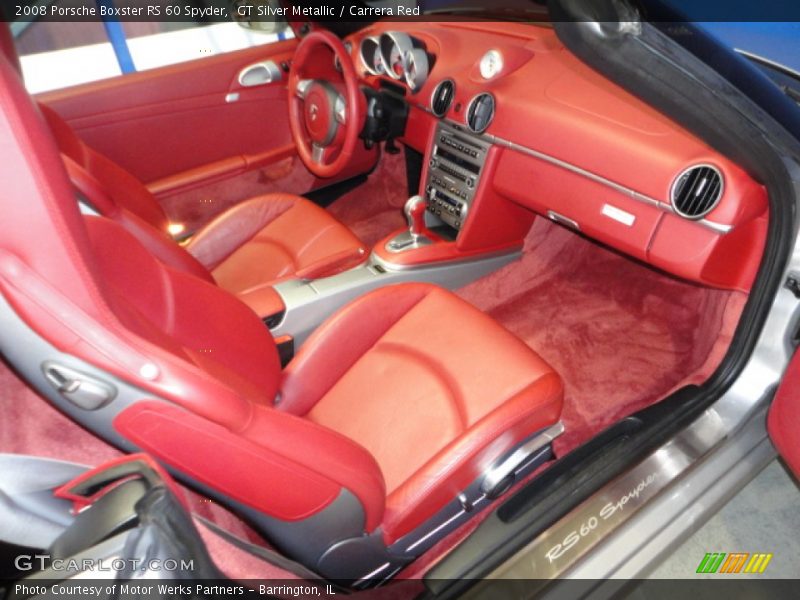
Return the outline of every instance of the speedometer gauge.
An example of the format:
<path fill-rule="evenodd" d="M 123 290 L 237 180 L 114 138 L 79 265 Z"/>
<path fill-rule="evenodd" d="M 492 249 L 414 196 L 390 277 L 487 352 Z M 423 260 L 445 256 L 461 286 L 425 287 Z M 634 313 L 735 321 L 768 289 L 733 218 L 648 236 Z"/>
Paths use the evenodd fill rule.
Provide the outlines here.
<path fill-rule="evenodd" d="M 399 80 L 403 78 L 405 69 L 405 58 L 408 52 L 413 51 L 413 43 L 411 37 L 402 32 L 384 32 L 379 39 L 379 46 L 384 68 L 387 74 L 394 79 Z"/>
<path fill-rule="evenodd" d="M 503 65 L 503 58 L 501 53 L 497 50 L 491 49 L 481 59 L 479 65 L 480 74 L 485 79 L 491 79 L 498 75 L 502 71 Z"/>
<path fill-rule="evenodd" d="M 399 80 L 404 74 L 404 63 L 403 56 L 398 48 L 395 44 L 391 49 L 388 55 L 388 60 L 384 62 L 383 66 L 387 73 L 392 77 Z"/>

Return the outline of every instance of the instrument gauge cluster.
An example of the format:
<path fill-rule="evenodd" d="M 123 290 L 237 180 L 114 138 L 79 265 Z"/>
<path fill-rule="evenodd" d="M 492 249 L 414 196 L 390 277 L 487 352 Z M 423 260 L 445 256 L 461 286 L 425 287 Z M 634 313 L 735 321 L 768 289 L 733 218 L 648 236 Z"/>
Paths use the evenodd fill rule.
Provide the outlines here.
<path fill-rule="evenodd" d="M 359 53 L 362 64 L 366 71 L 373 75 L 384 75 L 398 81 L 404 81 L 413 92 L 418 91 L 427 80 L 430 69 L 430 58 L 424 47 L 423 43 L 403 32 L 387 31 L 378 36 L 370 36 L 363 39 L 360 44 Z"/>

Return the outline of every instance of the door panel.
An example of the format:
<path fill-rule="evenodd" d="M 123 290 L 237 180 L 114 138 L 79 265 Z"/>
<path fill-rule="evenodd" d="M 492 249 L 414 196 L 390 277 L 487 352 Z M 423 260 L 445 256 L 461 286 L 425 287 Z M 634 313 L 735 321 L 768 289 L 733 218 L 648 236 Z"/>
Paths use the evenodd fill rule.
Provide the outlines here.
<path fill-rule="evenodd" d="M 768 432 L 779 453 L 795 476 L 800 476 L 800 354 L 796 353 L 790 362 L 771 405 L 768 418 Z"/>
<path fill-rule="evenodd" d="M 279 82 L 244 88 L 238 82 L 239 74 L 246 66 L 269 59 L 278 64 L 291 60 L 298 41 L 292 40 L 252 48 L 42 94 L 36 99 L 49 105 L 65 119 L 86 142 L 162 193 L 170 191 L 173 185 L 184 187 L 205 183 L 286 158 L 294 152 L 289 129 L 285 81 L 286 73 Z"/>

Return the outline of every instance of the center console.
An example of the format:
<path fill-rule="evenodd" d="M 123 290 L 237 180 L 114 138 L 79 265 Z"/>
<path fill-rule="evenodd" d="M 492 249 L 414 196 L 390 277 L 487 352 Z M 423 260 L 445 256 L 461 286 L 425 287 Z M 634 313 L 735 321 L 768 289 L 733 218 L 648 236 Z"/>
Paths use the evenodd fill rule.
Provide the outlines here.
<path fill-rule="evenodd" d="M 349 302 L 376 288 L 407 282 L 427 282 L 455 289 L 497 270 L 520 256 L 523 240 L 533 222 L 535 214 L 497 194 L 493 179 L 498 159 L 505 149 L 453 122 L 438 121 L 430 134 L 420 187 L 421 195 L 411 197 L 403 208 L 409 226 L 393 233 L 377 243 L 367 261 L 354 268 L 327 278 L 308 280 L 293 279 L 277 283 L 266 298 L 242 298 L 262 316 L 277 340 L 289 339 L 296 348 L 332 313 Z"/>
<path fill-rule="evenodd" d="M 427 206 L 430 216 L 427 221 L 431 228 L 443 223 L 459 232 L 462 229 L 471 210 L 491 144 L 443 122 L 439 122 L 437 128 L 429 162 L 425 189 Z"/>

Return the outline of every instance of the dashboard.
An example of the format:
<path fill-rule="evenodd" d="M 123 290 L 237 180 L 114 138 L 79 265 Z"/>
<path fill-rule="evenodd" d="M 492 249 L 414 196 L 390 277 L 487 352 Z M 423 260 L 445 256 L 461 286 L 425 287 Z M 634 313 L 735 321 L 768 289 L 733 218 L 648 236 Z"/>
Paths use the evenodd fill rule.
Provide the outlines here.
<path fill-rule="evenodd" d="M 381 22 L 346 39 L 363 87 L 394 90 L 408 106 L 408 116 L 401 142 L 425 155 L 420 190 L 427 199 L 431 220 L 451 228 L 457 248 L 496 247 L 521 240 L 521 211 L 551 220 L 677 276 L 721 288 L 749 290 L 757 270 L 766 236 L 768 205 L 765 189 L 731 161 L 651 107 L 589 68 L 563 47 L 550 27 L 513 23 L 420 23 Z"/>

